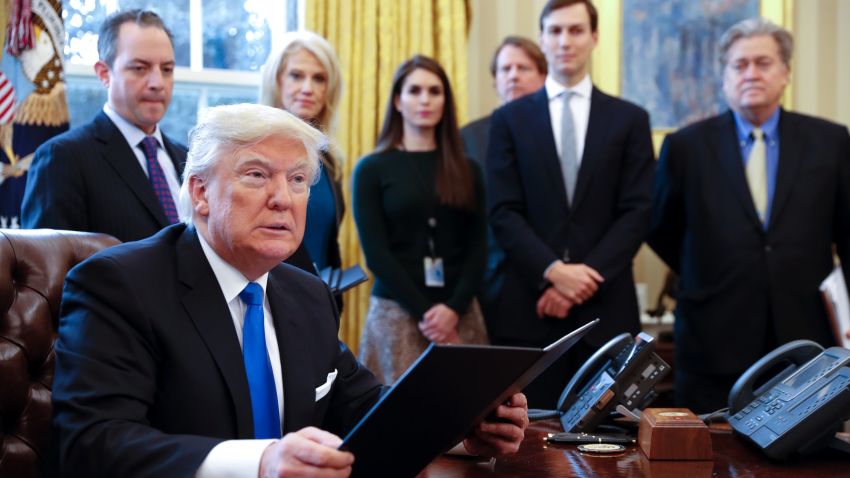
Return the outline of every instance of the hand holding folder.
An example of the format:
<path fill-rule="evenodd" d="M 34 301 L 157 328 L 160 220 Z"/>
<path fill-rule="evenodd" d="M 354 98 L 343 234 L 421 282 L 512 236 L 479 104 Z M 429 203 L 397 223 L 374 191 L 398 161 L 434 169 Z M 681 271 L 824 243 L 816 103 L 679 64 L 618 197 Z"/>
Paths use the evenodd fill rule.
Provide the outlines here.
<path fill-rule="evenodd" d="M 837 266 L 829 276 L 821 283 L 820 288 L 832 329 L 835 337 L 836 343 L 845 348 L 850 348 L 850 298 L 848 298 L 848 290 L 841 267 Z"/>
<path fill-rule="evenodd" d="M 516 347 L 431 344 L 419 358 L 380 399 L 343 440 L 340 449 L 352 452 L 355 458 L 351 477 L 378 476 L 413 477 L 437 456 L 471 435 L 479 424 L 526 386 L 560 357 L 598 323 L 598 319 L 572 332 L 544 349 Z M 472 441 L 471 447 L 475 452 L 478 444 Z"/>

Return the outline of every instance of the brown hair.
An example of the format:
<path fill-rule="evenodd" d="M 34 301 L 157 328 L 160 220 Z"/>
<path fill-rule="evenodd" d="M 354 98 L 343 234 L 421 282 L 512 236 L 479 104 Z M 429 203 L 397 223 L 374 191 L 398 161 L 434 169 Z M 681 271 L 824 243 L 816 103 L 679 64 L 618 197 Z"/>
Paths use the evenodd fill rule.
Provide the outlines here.
<path fill-rule="evenodd" d="M 111 68 L 117 55 L 117 48 L 121 26 L 126 23 L 134 23 L 141 27 L 152 27 L 162 29 L 166 34 L 173 47 L 173 37 L 170 31 L 165 25 L 159 15 L 152 11 L 139 9 L 132 9 L 130 10 L 118 11 L 109 15 L 100 26 L 98 35 L 97 46 L 99 59 L 103 61 Z"/>
<path fill-rule="evenodd" d="M 498 47 L 493 54 L 490 65 L 490 73 L 495 78 L 498 66 L 498 57 L 501 51 L 504 47 L 509 45 L 519 48 L 524 51 L 526 55 L 530 58 L 535 65 L 539 73 L 545 76 L 548 72 L 548 66 L 546 58 L 537 44 L 531 40 L 527 38 L 519 36 L 507 36 Z"/>
<path fill-rule="evenodd" d="M 577 4 L 584 4 L 589 14 L 591 30 L 593 32 L 597 32 L 598 24 L 598 11 L 590 0 L 549 0 L 544 7 L 539 18 L 540 30 L 543 31 L 545 18 L 555 10 Z"/>
<path fill-rule="evenodd" d="M 394 73 L 390 95 L 387 104 L 384 121 L 377 140 L 376 151 L 381 152 L 397 149 L 403 138 L 403 119 L 400 113 L 395 107 L 395 100 L 399 97 L 406 78 L 415 70 L 422 69 L 438 76 L 443 85 L 445 99 L 442 117 L 435 128 L 438 157 L 438 163 L 436 175 L 436 193 L 440 203 L 464 209 L 475 209 L 475 191 L 471 168 L 464 154 L 457 121 L 454 98 L 448 78 L 442 67 L 433 59 L 420 55 L 416 55 L 400 65 Z"/>

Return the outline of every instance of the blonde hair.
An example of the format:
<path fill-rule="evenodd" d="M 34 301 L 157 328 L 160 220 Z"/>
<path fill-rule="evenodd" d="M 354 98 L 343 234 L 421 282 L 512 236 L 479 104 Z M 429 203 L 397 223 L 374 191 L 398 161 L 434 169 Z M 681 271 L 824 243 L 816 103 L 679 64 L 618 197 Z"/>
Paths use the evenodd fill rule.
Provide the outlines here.
<path fill-rule="evenodd" d="M 258 100 L 260 104 L 277 108 L 283 108 L 280 80 L 289 58 L 299 51 L 304 50 L 312 54 L 323 67 L 327 76 L 327 86 L 323 107 L 316 121 L 316 127 L 329 137 L 334 135 L 337 124 L 337 115 L 343 84 L 339 61 L 330 43 L 322 37 L 310 31 L 303 30 L 287 32 L 284 36 L 282 47 L 268 57 L 261 71 L 261 82 Z M 323 162 L 331 178 L 339 179 L 338 161 L 342 159 L 342 153 L 335 145 L 329 144 L 327 154 L 323 156 Z"/>

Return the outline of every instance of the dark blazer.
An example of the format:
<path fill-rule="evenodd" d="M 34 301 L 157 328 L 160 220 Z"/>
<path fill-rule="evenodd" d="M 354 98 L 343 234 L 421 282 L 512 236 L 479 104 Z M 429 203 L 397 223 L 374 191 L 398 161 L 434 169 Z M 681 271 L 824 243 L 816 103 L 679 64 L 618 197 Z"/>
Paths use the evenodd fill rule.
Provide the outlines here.
<path fill-rule="evenodd" d="M 22 208 L 22 225 L 26 228 L 47 228 L 106 233 L 124 242 L 149 237 L 168 224 L 164 211 L 149 181 L 127 141 L 105 113 L 101 111 L 92 122 L 53 138 L 37 149 L 29 172 Z M 163 134 L 164 148 L 173 162 L 178 175 L 182 175 L 187 149 Z"/>
<path fill-rule="evenodd" d="M 502 319 L 496 317 L 502 313 L 499 299 L 504 281 L 504 253 L 499 246 L 491 228 L 488 224 L 487 233 L 487 260 L 484 275 L 477 296 L 486 322 L 491 329 L 491 324 L 499 323 Z M 490 122 L 491 116 L 488 115 L 472 122 L 463 127 L 460 132 L 464 148 L 464 153 L 484 170 L 489 139 Z M 485 195 L 489 193 L 485 183 Z"/>
<path fill-rule="evenodd" d="M 464 126 L 460 131 L 465 153 L 469 158 L 477 162 L 483 169 L 486 158 L 487 149 L 489 141 L 489 136 L 491 116 L 487 115 Z"/>
<path fill-rule="evenodd" d="M 567 204 L 566 191 L 553 135 L 546 90 L 542 90 L 504 105 L 492 114 L 487 164 L 488 202 L 492 229 L 507 258 L 502 298 L 503 320 L 492 329 L 495 336 L 545 343 L 596 317 L 602 321 L 588 336 L 587 341 L 595 346 L 622 332 L 637 333 L 640 329 L 631 263 L 648 229 L 654 164 L 648 115 L 642 108 L 593 89 L 587 134 L 572 207 Z M 571 308 L 567 320 L 536 317 L 535 306 L 543 287 L 543 272 L 554 261 L 566 255 L 571 262 L 584 263 L 597 270 L 605 279 L 596 294 L 584 304 Z"/>
<path fill-rule="evenodd" d="M 201 248 L 195 229 L 179 224 L 167 228 L 151 238 L 106 249 L 70 271 L 63 294 L 56 354 L 56 373 L 53 389 L 56 428 L 63 471 L 72 476 L 192 476 L 211 449 L 222 440 L 253 438 L 253 426 L 249 390 L 234 324 L 217 280 Z M 284 263 L 270 271 L 267 291 L 280 349 L 284 394 L 284 434 L 311 425 L 341 434 L 350 429 L 363 412 L 376 401 L 381 390 L 373 375 L 359 364 L 337 337 L 338 317 L 330 291 L 316 277 Z M 329 393 L 316 403 L 315 391 L 335 368 L 339 373 Z"/>
<path fill-rule="evenodd" d="M 708 374 L 738 374 L 763 354 L 766 328 L 772 327 L 780 344 L 794 339 L 812 339 L 824 345 L 834 345 L 817 287 L 833 268 L 833 243 L 844 265 L 845 279 L 850 279 L 850 139 L 847 128 L 816 118 L 781 110 L 779 124 L 780 157 L 769 226 L 766 232 L 757 217 L 747 183 L 731 111 L 692 125 L 666 137 L 660 154 L 649 244 L 680 277 L 675 326 L 676 363 L 693 372 Z"/>
<path fill-rule="evenodd" d="M 329 177 L 334 200 L 336 214 L 333 233 L 333 240 L 329 242 L 327 256 L 330 265 L 339 269 L 342 265 L 341 249 L 339 243 L 339 231 L 345 212 L 345 204 L 343 196 L 342 185 L 340 181 Z"/>

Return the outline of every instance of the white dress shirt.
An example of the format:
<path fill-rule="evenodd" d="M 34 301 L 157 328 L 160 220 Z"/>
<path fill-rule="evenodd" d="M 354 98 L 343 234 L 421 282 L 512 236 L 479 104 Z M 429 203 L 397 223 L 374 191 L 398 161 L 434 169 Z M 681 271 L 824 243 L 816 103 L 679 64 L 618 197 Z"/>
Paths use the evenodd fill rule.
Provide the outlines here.
<path fill-rule="evenodd" d="M 588 73 L 581 81 L 572 88 L 568 88 L 555 80 L 551 75 L 547 75 L 545 82 L 545 87 L 549 101 L 550 116 L 557 153 L 560 157 L 562 153 L 561 136 L 561 122 L 563 106 L 563 95 L 568 90 L 573 93 L 569 103 L 573 118 L 574 127 L 576 135 L 577 161 L 577 166 L 581 165 L 589 120 L 591 96 L 593 84 Z M 556 260 L 544 270 L 543 277 L 547 276 L 552 267 L 562 261 Z"/>
<path fill-rule="evenodd" d="M 260 439 L 256 440 L 226 440 L 212 449 L 196 473 L 196 478 L 219 478 L 230 477 L 234 478 L 247 477 L 254 478 L 258 476 L 261 457 L 265 449 L 276 440 L 272 439 Z M 246 307 L 239 294 L 249 282 L 239 271 L 225 261 L 216 253 L 199 232 L 198 237 L 204 253 L 216 277 L 229 308 L 239 342 L 241 348 L 243 337 L 243 326 Z M 278 408 L 282 429 L 283 413 L 283 387 L 280 354 L 266 290 L 268 272 L 254 281 L 260 285 L 264 292 L 263 310 L 264 314 L 264 330 L 266 345 L 277 391 Z"/>
<path fill-rule="evenodd" d="M 553 130 L 553 134 L 559 158 L 562 154 L 561 135 L 561 124 L 563 104 L 563 94 L 568 90 L 573 93 L 569 102 L 576 134 L 577 166 L 581 164 L 584 148 L 589 119 L 592 84 L 589 74 L 585 76 L 578 84 L 569 89 L 555 80 L 552 76 L 548 75 L 545 81 L 545 87 L 549 101 L 550 118 Z"/>
<path fill-rule="evenodd" d="M 147 135 L 146 133 L 123 118 L 106 103 L 103 108 L 104 113 L 109 117 L 116 126 L 130 146 L 135 155 L 137 160 L 146 176 L 150 177 L 148 171 L 147 160 L 142 149 L 139 144 Z M 161 131 L 158 125 L 152 135 L 157 141 L 159 145 L 157 149 L 157 159 L 164 174 L 170 191 L 176 205 L 180 187 L 180 180 L 173 162 L 168 155 L 165 149 Z"/>

